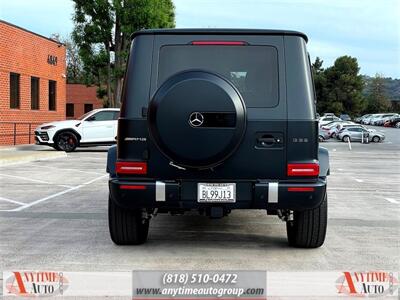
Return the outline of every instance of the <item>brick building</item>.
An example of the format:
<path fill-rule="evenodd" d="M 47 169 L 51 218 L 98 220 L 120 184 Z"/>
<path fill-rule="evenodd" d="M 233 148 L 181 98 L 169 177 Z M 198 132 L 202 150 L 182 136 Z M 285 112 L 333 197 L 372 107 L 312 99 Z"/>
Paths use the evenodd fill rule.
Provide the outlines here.
<path fill-rule="evenodd" d="M 77 118 L 85 113 L 98 108 L 102 108 L 103 106 L 101 99 L 98 99 L 96 93 L 97 87 L 93 86 L 87 86 L 83 84 L 67 84 L 66 101 L 67 101 L 66 108 L 66 118 L 69 119 Z"/>
<path fill-rule="evenodd" d="M 65 119 L 66 99 L 66 66 L 65 62 L 66 50 L 64 45 L 56 41 L 29 31 L 4 21 L 0 20 L 0 145 L 15 144 L 25 144 L 34 141 L 33 133 L 34 128 L 39 124 L 46 122 Z"/>

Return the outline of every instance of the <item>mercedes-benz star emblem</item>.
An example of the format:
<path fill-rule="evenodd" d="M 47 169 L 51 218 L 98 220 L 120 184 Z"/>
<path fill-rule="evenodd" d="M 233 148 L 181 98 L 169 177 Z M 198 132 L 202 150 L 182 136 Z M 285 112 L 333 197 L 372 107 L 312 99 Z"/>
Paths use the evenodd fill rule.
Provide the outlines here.
<path fill-rule="evenodd" d="M 204 121 L 204 116 L 199 112 L 192 112 L 189 118 L 189 124 L 193 127 L 198 127 L 202 125 Z"/>

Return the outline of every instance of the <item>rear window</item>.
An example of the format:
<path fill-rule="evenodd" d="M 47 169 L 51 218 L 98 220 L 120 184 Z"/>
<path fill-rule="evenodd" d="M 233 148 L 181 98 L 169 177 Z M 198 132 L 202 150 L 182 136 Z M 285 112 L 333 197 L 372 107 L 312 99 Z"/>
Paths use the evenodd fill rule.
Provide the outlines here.
<path fill-rule="evenodd" d="M 164 46 L 160 49 L 158 81 L 159 86 L 168 78 L 176 73 L 187 70 L 194 69 L 198 69 L 212 72 L 221 75 L 232 82 L 240 92 L 243 97 L 247 107 L 273 107 L 277 105 L 279 101 L 278 90 L 278 56 L 276 48 L 268 46 L 224 46 L 172 45 Z"/>

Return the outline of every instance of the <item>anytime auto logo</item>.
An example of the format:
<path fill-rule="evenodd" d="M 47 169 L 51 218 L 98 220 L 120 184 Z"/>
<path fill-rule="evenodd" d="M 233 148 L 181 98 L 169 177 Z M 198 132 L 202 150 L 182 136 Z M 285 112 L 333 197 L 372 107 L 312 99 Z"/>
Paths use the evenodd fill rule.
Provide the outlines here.
<path fill-rule="evenodd" d="M 394 273 L 389 272 L 377 271 L 369 272 L 343 272 L 343 275 L 339 277 L 336 281 L 336 285 L 338 294 L 349 296 L 377 297 L 389 295 L 394 295 L 398 287 L 398 280 Z"/>
<path fill-rule="evenodd" d="M 3 295 L 31 296 L 48 296 L 63 295 L 64 292 L 68 287 L 69 282 L 62 272 L 50 272 L 44 271 L 42 272 L 14 272 L 8 277 L 4 279 L 5 281 L 6 293 Z"/>

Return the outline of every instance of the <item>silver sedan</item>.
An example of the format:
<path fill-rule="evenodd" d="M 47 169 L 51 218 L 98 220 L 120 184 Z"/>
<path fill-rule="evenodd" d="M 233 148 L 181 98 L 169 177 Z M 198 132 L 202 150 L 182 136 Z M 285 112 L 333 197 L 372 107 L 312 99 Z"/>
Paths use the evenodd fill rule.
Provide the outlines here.
<path fill-rule="evenodd" d="M 382 133 L 372 129 L 367 129 L 360 127 L 346 127 L 338 133 L 337 138 L 341 140 L 346 142 L 350 140 L 351 141 L 365 141 L 380 142 L 384 140 L 386 136 Z"/>

